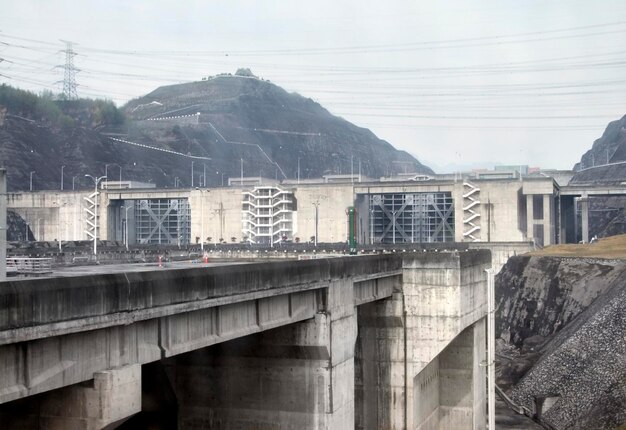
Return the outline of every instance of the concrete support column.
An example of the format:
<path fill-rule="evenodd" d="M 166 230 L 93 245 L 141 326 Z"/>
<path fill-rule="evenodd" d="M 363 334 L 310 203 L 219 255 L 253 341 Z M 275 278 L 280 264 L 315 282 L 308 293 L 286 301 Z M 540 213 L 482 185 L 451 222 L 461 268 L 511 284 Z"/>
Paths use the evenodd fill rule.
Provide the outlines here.
<path fill-rule="evenodd" d="M 485 319 L 483 318 L 462 332 L 439 356 L 439 385 L 440 413 L 439 428 L 446 429 L 486 429 L 485 419 L 486 401 L 485 367 L 480 365 L 485 358 Z"/>
<path fill-rule="evenodd" d="M 529 194 L 526 197 L 527 219 L 526 217 L 527 223 L 527 239 L 534 242 L 534 214 L 533 195 Z"/>
<path fill-rule="evenodd" d="M 491 267 L 491 253 L 487 250 L 480 251 L 424 254 L 404 258 L 403 263 L 403 286 L 405 315 L 406 391 L 406 429 L 424 429 L 437 428 L 440 419 L 444 420 L 445 406 L 451 406 L 446 399 L 446 391 L 440 387 L 443 381 L 440 377 L 442 359 L 444 369 L 452 369 L 456 366 L 473 366 L 484 358 L 484 332 L 482 344 L 472 343 L 470 348 L 458 349 L 469 345 L 469 334 L 458 337 L 464 330 L 483 319 L 486 312 L 486 298 L 487 276 L 485 269 Z M 470 398 L 464 407 L 471 411 L 468 419 L 482 424 L 477 427 L 466 425 L 439 428 L 472 429 L 485 427 L 485 411 L 480 409 L 480 403 L 484 401 L 484 390 L 481 398 L 480 392 Z M 457 374 L 459 383 L 466 380 L 467 368 L 461 372 L 449 371 L 450 375 Z M 453 355 L 440 355 L 448 346 L 459 344 Z M 439 393 L 441 400 L 433 400 L 432 393 Z M 485 385 L 485 379 L 477 378 L 476 383 Z M 462 362 L 454 362 L 455 355 Z M 451 385 L 455 383 L 451 375 Z M 472 328 L 471 336 L 475 335 Z"/>
<path fill-rule="evenodd" d="M 95 373 L 93 380 L 73 385 L 12 402 L 0 408 L 0 421 L 2 429 L 76 430 L 114 429 L 135 414 L 140 413 L 142 404 L 141 365 L 137 364 Z"/>
<path fill-rule="evenodd" d="M 394 293 L 391 298 L 358 306 L 358 334 L 355 358 L 355 429 L 361 430 L 394 429 L 405 429 L 405 365 L 403 299 L 401 291 Z"/>
<path fill-rule="evenodd" d="M 312 319 L 267 331 L 196 351 L 168 360 L 168 369 L 178 401 L 179 413 L 179 429 L 205 428 L 220 429 L 354 429 L 354 350 L 357 333 L 357 321 L 351 281 L 331 283 L 327 291 L 326 308 Z"/>
<path fill-rule="evenodd" d="M 585 197 L 579 200 L 581 208 L 581 213 L 582 241 L 584 243 L 589 243 L 589 199 Z"/>
<path fill-rule="evenodd" d="M 543 194 L 543 216 L 544 238 L 544 246 L 551 245 L 555 243 L 554 232 L 555 232 L 554 201 L 553 195 L 549 194 Z"/>

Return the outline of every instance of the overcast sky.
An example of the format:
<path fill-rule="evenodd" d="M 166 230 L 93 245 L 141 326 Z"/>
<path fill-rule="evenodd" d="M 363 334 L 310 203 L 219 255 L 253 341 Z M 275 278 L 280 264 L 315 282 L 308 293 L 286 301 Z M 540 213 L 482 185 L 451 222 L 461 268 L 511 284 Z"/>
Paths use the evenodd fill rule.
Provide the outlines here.
<path fill-rule="evenodd" d="M 460 165 L 520 164 L 568 170 L 603 132 L 608 122 L 626 115 L 626 0 L 571 0 L 327 1 L 162 1 L 3 1 L 0 25 L 0 82 L 32 90 L 62 91 L 63 68 L 53 68 L 65 63 L 63 39 L 74 42 L 79 97 L 107 97 L 120 105 L 159 86 L 195 80 L 244 67 L 286 89 L 316 100 L 330 111 L 372 131 L 440 172 L 455 169 Z"/>

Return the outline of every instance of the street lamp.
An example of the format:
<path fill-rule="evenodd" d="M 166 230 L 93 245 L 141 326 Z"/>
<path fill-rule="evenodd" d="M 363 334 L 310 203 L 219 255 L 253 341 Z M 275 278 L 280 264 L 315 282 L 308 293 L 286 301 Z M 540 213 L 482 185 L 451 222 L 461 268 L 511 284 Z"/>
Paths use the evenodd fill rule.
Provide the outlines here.
<path fill-rule="evenodd" d="M 201 245 L 201 251 L 204 252 L 204 200 L 204 195 L 203 197 L 204 192 L 210 192 L 207 190 L 202 189 L 198 189 L 196 190 L 200 191 L 201 197 L 201 242 L 200 240 Z"/>
<path fill-rule="evenodd" d="M 102 179 L 107 179 L 107 176 L 95 177 L 91 175 L 86 174 L 85 177 L 91 178 L 94 182 L 95 189 L 94 200 L 94 226 L 93 249 L 93 253 L 95 257 L 97 254 L 97 241 L 98 219 L 98 184 Z"/>
<path fill-rule="evenodd" d="M 116 163 L 108 163 L 106 164 L 105 165 L 105 177 L 108 177 L 108 166 L 117 166 L 119 169 L 119 179 L 120 185 L 119 185 L 121 188 L 122 174 L 122 166 Z"/>
<path fill-rule="evenodd" d="M 374 241 L 374 215 L 375 209 L 373 208 L 369 208 L 370 218 L 370 244 L 373 245 Z"/>
<path fill-rule="evenodd" d="M 396 215 L 397 211 L 393 210 L 395 211 L 392 211 L 392 225 L 393 237 L 392 235 L 393 244 L 397 243 L 396 242 Z"/>
<path fill-rule="evenodd" d="M 72 190 L 75 190 L 75 179 L 80 175 L 75 175 L 77 176 L 73 176 L 72 179 Z"/>
<path fill-rule="evenodd" d="M 129 250 L 128 229 L 128 211 L 134 207 L 132 206 L 125 207 L 123 204 L 121 208 L 125 209 L 125 215 L 124 222 L 125 220 L 124 226 L 124 230 L 125 246 L 127 251 Z"/>
<path fill-rule="evenodd" d="M 64 171 L 65 165 L 62 165 L 61 170 L 61 189 L 63 192 L 64 186 Z"/>
<path fill-rule="evenodd" d="M 317 247 L 318 237 L 318 216 L 319 202 L 315 202 L 311 203 L 315 206 L 315 231 L 314 246 Z"/>
<path fill-rule="evenodd" d="M 33 174 L 37 171 L 31 171 L 30 174 L 30 191 L 33 191 Z"/>
<path fill-rule="evenodd" d="M 194 162 L 192 159 L 191 164 L 191 186 L 193 189 L 194 183 Z"/>

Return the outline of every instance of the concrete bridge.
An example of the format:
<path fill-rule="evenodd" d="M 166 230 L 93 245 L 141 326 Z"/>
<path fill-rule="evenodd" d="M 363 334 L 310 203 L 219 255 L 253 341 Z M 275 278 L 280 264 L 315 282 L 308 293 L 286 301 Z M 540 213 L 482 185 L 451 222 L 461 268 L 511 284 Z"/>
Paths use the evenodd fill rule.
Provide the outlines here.
<path fill-rule="evenodd" d="M 3 428 L 84 429 L 123 427 L 137 428 L 152 412 L 161 428 L 382 429 L 485 428 L 485 326 L 487 270 L 492 264 L 488 250 L 414 253 L 231 265 L 217 267 L 0 282 L 0 420 Z"/>

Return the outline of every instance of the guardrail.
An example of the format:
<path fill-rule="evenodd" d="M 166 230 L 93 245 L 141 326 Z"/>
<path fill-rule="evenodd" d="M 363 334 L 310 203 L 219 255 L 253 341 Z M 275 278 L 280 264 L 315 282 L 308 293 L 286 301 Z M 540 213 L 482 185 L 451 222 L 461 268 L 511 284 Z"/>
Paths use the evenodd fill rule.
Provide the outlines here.
<path fill-rule="evenodd" d="M 50 258 L 15 257 L 6 257 L 7 274 L 41 275 L 52 273 L 52 259 Z"/>

